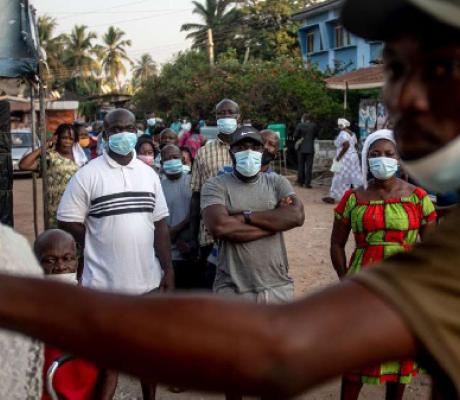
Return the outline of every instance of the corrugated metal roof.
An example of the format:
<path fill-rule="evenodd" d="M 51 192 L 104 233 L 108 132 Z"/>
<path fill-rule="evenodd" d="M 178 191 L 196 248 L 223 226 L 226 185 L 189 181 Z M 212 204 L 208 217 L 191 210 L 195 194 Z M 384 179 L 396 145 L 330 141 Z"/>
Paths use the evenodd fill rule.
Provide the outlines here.
<path fill-rule="evenodd" d="M 325 80 L 326 86 L 330 89 L 344 90 L 348 87 L 349 90 L 371 89 L 384 87 L 384 73 L 382 65 L 372 67 L 364 68 L 341 75 L 330 77 Z"/>

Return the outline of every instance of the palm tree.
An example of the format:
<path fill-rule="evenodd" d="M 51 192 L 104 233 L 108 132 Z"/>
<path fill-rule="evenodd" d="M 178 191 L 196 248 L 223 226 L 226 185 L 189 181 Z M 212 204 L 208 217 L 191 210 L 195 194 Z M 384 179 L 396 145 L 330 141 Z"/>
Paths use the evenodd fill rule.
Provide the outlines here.
<path fill-rule="evenodd" d="M 131 41 L 124 39 L 125 33 L 121 29 L 110 26 L 108 30 L 103 37 L 103 44 L 101 54 L 102 58 L 101 60 L 104 71 L 109 82 L 116 83 L 120 91 L 122 86 L 120 79 L 123 76 L 127 73 L 125 62 L 132 63 L 126 52 L 126 47 L 131 46 Z"/>
<path fill-rule="evenodd" d="M 46 78 L 48 82 L 54 82 L 52 86 L 54 86 L 55 80 L 55 74 L 62 69 L 62 56 L 65 40 L 65 33 L 54 37 L 54 32 L 56 28 L 57 24 L 56 20 L 53 18 L 47 15 L 38 17 L 38 28 L 40 45 L 46 53 L 46 59 L 49 69 Z"/>
<path fill-rule="evenodd" d="M 94 50 L 93 42 L 97 37 L 96 33 L 87 30 L 87 26 L 83 25 L 75 25 L 70 34 L 65 40 L 66 48 L 64 55 L 64 63 L 66 66 L 69 73 L 69 77 L 73 78 L 77 77 L 81 78 L 85 78 L 90 76 L 95 65 Z"/>
<path fill-rule="evenodd" d="M 239 13 L 237 9 L 231 6 L 236 2 L 229 0 L 205 0 L 205 5 L 197 1 L 192 1 L 194 8 L 192 12 L 200 16 L 204 23 L 186 23 L 181 26 L 181 31 L 190 32 L 186 37 L 193 40 L 193 47 L 205 49 L 208 44 L 208 31 L 210 30 L 211 34 L 218 43 L 223 41 L 227 38 L 232 35 L 237 24 Z M 218 44 L 217 49 L 221 48 Z"/>
<path fill-rule="evenodd" d="M 141 56 L 134 66 L 133 71 L 133 80 L 134 86 L 142 86 L 151 78 L 157 75 L 158 71 L 157 66 L 150 54 L 146 53 Z"/>

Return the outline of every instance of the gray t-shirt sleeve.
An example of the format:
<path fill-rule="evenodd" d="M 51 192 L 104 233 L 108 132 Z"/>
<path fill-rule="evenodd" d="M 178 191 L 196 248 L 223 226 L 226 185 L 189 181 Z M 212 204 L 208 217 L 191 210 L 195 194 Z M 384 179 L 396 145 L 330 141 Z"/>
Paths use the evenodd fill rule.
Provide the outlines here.
<path fill-rule="evenodd" d="M 219 177 L 217 177 L 206 180 L 208 181 L 203 185 L 201 192 L 201 210 L 213 205 L 221 205 L 226 206 L 225 196 L 226 190 L 225 186 Z"/>
<path fill-rule="evenodd" d="M 292 186 L 288 180 L 284 177 L 280 175 L 274 174 L 275 177 L 276 175 L 276 186 L 277 200 L 279 201 L 283 198 L 290 196 L 295 195 L 295 192 Z"/>

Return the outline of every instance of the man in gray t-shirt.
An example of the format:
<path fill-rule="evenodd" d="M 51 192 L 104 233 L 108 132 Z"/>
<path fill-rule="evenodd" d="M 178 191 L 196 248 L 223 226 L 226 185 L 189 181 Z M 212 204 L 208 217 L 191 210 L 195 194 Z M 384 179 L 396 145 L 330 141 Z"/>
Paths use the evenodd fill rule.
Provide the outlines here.
<path fill-rule="evenodd" d="M 276 174 L 260 174 L 262 154 L 264 149 L 263 140 L 258 131 L 251 127 L 244 126 L 235 131 L 230 150 L 235 172 L 209 179 L 202 188 L 201 203 L 203 218 L 207 228 L 219 242 L 219 255 L 216 279 L 214 285 L 215 292 L 226 295 L 230 294 L 242 296 L 253 301 L 267 303 L 285 302 L 291 300 L 293 295 L 293 283 L 288 274 L 288 260 L 282 232 L 302 225 L 304 221 L 303 207 L 287 179 Z"/>

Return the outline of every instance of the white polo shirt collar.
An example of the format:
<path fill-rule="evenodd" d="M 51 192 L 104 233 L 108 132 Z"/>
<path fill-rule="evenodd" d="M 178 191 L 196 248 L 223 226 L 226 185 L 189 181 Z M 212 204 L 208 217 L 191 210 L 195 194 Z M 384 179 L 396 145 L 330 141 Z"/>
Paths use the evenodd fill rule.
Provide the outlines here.
<path fill-rule="evenodd" d="M 126 165 L 122 165 L 109 156 L 108 152 L 106 151 L 103 152 L 103 156 L 108 165 L 113 168 L 122 168 L 124 167 L 132 169 L 135 167 L 135 163 L 137 158 L 137 154 L 135 150 L 132 151 L 133 156 L 130 162 Z"/>

